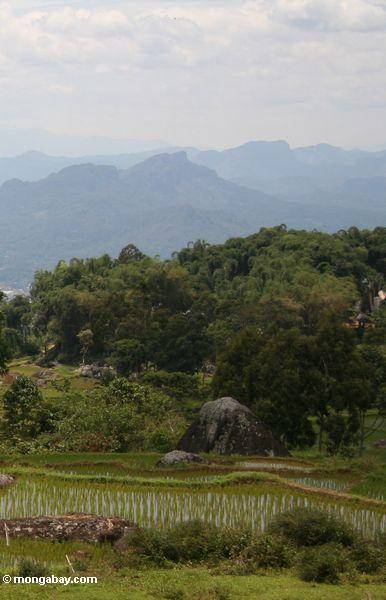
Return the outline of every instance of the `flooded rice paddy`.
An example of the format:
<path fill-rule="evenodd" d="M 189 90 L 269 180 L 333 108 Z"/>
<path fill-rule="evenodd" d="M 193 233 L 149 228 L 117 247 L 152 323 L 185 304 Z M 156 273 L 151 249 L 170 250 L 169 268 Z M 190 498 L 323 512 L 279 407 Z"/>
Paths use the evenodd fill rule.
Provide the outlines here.
<path fill-rule="evenodd" d="M 386 515 L 379 509 L 357 507 L 339 502 L 327 501 L 323 499 L 285 491 L 272 491 L 263 487 L 244 489 L 229 488 L 220 491 L 180 489 L 176 490 L 117 486 L 105 486 L 98 484 L 75 484 L 49 483 L 45 481 L 22 480 L 5 490 L 0 497 L 0 518 L 9 518 L 47 514 L 56 515 L 71 512 L 93 513 L 108 516 L 121 516 L 129 519 L 141 526 L 150 527 L 166 527 L 185 520 L 199 519 L 214 523 L 219 526 L 250 527 L 258 531 L 264 531 L 271 519 L 278 513 L 298 507 L 319 507 L 337 515 L 368 537 L 373 537 L 378 533 L 386 530 Z"/>

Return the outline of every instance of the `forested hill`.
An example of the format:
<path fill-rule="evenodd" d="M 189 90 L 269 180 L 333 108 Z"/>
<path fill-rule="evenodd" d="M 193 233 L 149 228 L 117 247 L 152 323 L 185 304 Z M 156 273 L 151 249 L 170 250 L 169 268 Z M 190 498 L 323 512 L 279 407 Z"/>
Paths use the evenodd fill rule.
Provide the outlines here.
<path fill-rule="evenodd" d="M 127 245 L 116 259 L 108 255 L 59 263 L 53 271 L 41 271 L 36 275 L 30 298 L 17 297 L 10 302 L 2 302 L 3 338 L 13 356 L 40 353 L 44 362 L 55 360 L 77 364 L 82 361 L 111 364 L 120 375 L 149 382 L 164 389 L 172 389 L 178 406 L 197 390 L 196 376 L 214 375 L 211 388 L 214 395 L 233 395 L 250 406 L 290 445 L 308 446 L 315 438 L 308 417 L 317 416 L 323 429 L 331 427 L 331 443 L 335 449 L 351 443 L 369 408 L 383 410 L 386 386 L 386 308 L 382 304 L 372 314 L 367 299 L 382 289 L 386 268 L 386 228 L 361 231 L 354 228 L 334 234 L 289 230 L 282 226 L 264 229 L 246 238 L 232 238 L 220 246 L 198 241 L 164 261 L 145 256 L 133 245 Z M 356 328 L 358 310 L 367 311 L 364 331 Z"/>
<path fill-rule="evenodd" d="M 263 331 L 275 325 L 285 328 L 295 326 L 310 333 L 326 315 L 345 322 L 354 313 L 356 304 L 366 292 L 370 284 L 381 286 L 386 270 L 386 228 L 360 231 L 355 228 L 335 234 L 289 230 L 282 226 L 261 231 L 246 238 L 232 238 L 222 245 L 211 245 L 201 240 L 175 254 L 172 260 L 153 259 L 144 255 L 133 245 L 126 246 L 117 259 L 105 254 L 99 258 L 73 259 L 68 263 L 60 262 L 54 270 L 38 272 L 31 290 L 32 303 L 27 298 L 22 302 L 30 312 L 31 335 L 46 339 L 56 355 L 66 360 L 78 360 L 81 352 L 79 333 L 85 329 L 92 330 L 92 342 L 87 350 L 91 358 L 118 357 L 120 348 L 128 369 L 142 370 L 150 363 L 162 368 L 192 372 L 201 368 L 206 361 L 215 361 L 217 353 L 224 348 L 233 334 L 250 325 Z M 11 308 L 17 305 L 18 299 L 6 305 L 11 314 L 9 326 L 13 326 L 15 318 L 24 329 L 29 319 L 12 313 Z"/>
<path fill-rule="evenodd" d="M 382 178 L 373 183 L 375 203 L 364 204 L 356 187 L 345 194 L 353 203 L 342 205 L 338 199 L 326 201 L 316 194 L 316 201 L 308 202 L 294 191 L 290 200 L 245 187 L 221 178 L 213 169 L 190 162 L 185 152 L 156 155 L 128 169 L 119 170 L 115 167 L 91 164 L 70 166 L 37 182 L 8 181 L 0 187 L 0 284 L 16 288 L 27 287 L 38 269 L 51 268 L 61 259 L 69 260 L 73 255 L 81 257 L 94 256 L 106 251 L 114 255 L 129 239 L 149 255 L 159 255 L 164 258 L 187 245 L 189 241 L 203 238 L 212 243 L 220 243 L 232 236 L 250 234 L 262 227 L 285 223 L 290 227 L 334 231 L 354 225 L 373 227 L 386 221 L 386 212 L 383 196 Z M 256 156 L 253 162 L 246 162 L 255 173 Z"/>

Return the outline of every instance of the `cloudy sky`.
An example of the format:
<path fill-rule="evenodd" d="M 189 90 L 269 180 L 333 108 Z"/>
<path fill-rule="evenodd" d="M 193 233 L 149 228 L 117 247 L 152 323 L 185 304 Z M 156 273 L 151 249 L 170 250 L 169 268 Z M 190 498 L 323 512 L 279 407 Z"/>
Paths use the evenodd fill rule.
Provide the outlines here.
<path fill-rule="evenodd" d="M 386 0 L 160 0 L 32 1 L 26 0 L 0 1 L 0 130 L 42 130 L 73 135 L 165 140 L 175 144 L 225 147 L 256 139 L 287 139 L 294 147 L 323 141 L 348 147 L 386 148 Z"/>

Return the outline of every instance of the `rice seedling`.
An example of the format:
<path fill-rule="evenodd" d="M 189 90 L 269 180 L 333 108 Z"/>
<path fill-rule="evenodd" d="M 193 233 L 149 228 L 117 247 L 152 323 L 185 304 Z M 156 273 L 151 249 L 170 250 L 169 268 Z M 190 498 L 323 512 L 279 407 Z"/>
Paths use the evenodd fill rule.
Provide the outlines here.
<path fill-rule="evenodd" d="M 184 488 L 150 487 L 110 485 L 106 486 L 81 482 L 68 483 L 33 480 L 20 480 L 17 484 L 4 491 L 0 498 L 0 518 L 7 518 L 48 514 L 55 515 L 71 512 L 91 513 L 107 516 L 122 516 L 142 526 L 149 527 L 166 527 L 185 520 L 198 519 L 213 523 L 218 526 L 247 527 L 260 532 L 264 531 L 270 520 L 278 513 L 298 507 L 321 507 L 345 520 L 367 537 L 375 537 L 378 532 L 386 530 L 386 516 L 381 509 L 352 506 L 344 502 L 333 501 L 290 490 L 272 489 L 264 485 L 252 487 L 246 491 L 244 487 L 211 488 L 207 486 L 195 489 Z"/>
<path fill-rule="evenodd" d="M 277 462 L 271 461 L 267 462 L 259 461 L 244 461 L 236 463 L 236 466 L 244 468 L 252 469 L 275 470 L 279 471 L 283 470 L 284 471 L 309 472 L 313 469 L 302 465 L 286 463 L 287 462 Z"/>
<path fill-rule="evenodd" d="M 340 492 L 347 490 L 348 482 L 346 481 L 342 481 L 331 479 L 327 479 L 307 477 L 296 477 L 291 480 L 295 482 L 308 487 L 316 487 L 328 489 Z"/>

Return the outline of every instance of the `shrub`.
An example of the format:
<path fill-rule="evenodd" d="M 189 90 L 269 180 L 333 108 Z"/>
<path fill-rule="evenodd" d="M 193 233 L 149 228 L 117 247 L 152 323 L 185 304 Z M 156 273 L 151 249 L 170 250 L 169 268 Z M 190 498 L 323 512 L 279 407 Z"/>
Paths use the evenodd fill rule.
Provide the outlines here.
<path fill-rule="evenodd" d="M 175 446 L 175 441 L 176 443 L 175 437 L 172 432 L 164 431 L 156 431 L 151 435 L 148 444 L 150 450 L 162 453 L 166 453 L 172 450 Z"/>
<path fill-rule="evenodd" d="M 174 399 L 179 403 L 184 403 L 187 398 L 193 397 L 198 398 L 200 385 L 198 376 L 189 374 L 184 372 L 171 372 L 160 370 L 156 371 L 147 371 L 141 375 L 141 381 L 146 384 L 150 385 L 162 390 L 166 394 Z"/>
<path fill-rule="evenodd" d="M 370 574 L 378 572 L 385 564 L 386 560 L 386 552 L 381 548 L 379 548 L 368 542 L 361 541 L 360 543 L 356 543 L 350 550 L 349 557 L 355 565 L 356 569 L 360 572 Z"/>
<path fill-rule="evenodd" d="M 162 545 L 162 553 L 165 559 L 175 562 L 201 561 L 220 552 L 219 543 L 219 535 L 217 530 L 211 526 L 202 523 L 198 521 L 191 521 L 189 522 L 181 523 L 163 534 Z M 161 549 L 158 546 L 157 550 Z"/>
<path fill-rule="evenodd" d="M 86 432 L 81 435 L 77 436 L 72 439 L 72 447 L 77 452 L 115 452 L 119 447 L 119 442 L 112 436 L 108 436 L 101 432 L 96 433 L 92 432 Z"/>
<path fill-rule="evenodd" d="M 48 573 L 46 566 L 42 563 L 33 560 L 29 558 L 23 558 L 18 562 L 17 575 L 24 577 L 42 577 L 47 575 Z"/>
<path fill-rule="evenodd" d="M 316 546 L 334 542 L 339 543 L 345 546 L 349 546 L 353 544 L 355 540 L 355 535 L 352 529 L 347 525 L 328 513 L 315 509 L 307 509 L 303 508 L 282 513 L 277 515 L 270 525 L 268 529 L 270 533 L 281 535 L 292 541 L 299 546 Z"/>
<path fill-rule="evenodd" d="M 289 568 L 294 564 L 297 554 L 294 545 L 285 538 L 281 536 L 273 535 L 262 535 L 251 542 L 244 550 L 241 555 L 242 560 L 248 563 L 250 567 L 249 572 L 252 572 L 254 568 Z"/>
<path fill-rule="evenodd" d="M 381 532 L 383 533 L 378 534 L 377 538 L 377 542 L 380 548 L 386 553 L 386 532 Z"/>
<path fill-rule="evenodd" d="M 328 544 L 307 550 L 304 554 L 300 566 L 300 576 L 303 581 L 314 581 L 320 583 L 330 583 L 334 584 L 339 583 L 342 573 L 348 570 L 349 564 L 344 547 L 340 544 Z"/>
<path fill-rule="evenodd" d="M 190 521 L 181 523 L 166 531 L 150 530 L 138 530 L 131 534 L 127 540 L 127 545 L 152 561 L 161 564 L 165 561 L 177 562 L 199 562 L 205 560 L 216 560 L 233 556 L 240 553 L 250 542 L 251 536 L 249 532 L 231 530 L 229 529 L 221 530 L 212 525 L 198 521 Z"/>

